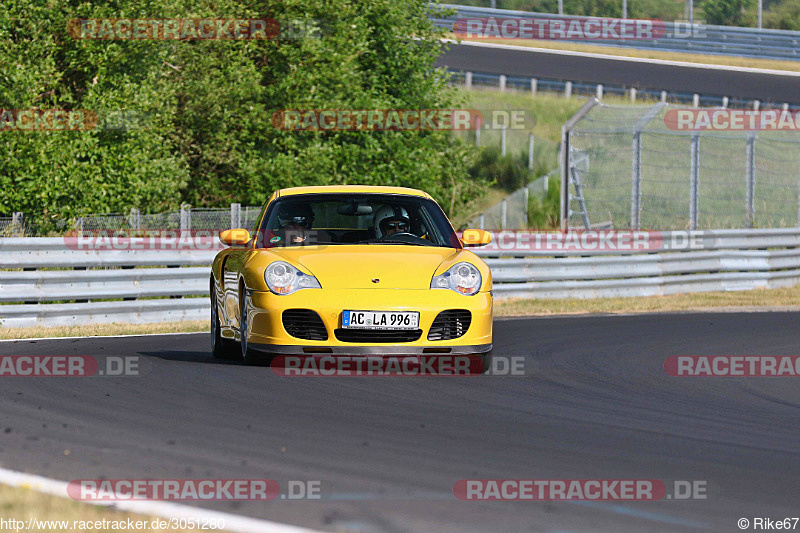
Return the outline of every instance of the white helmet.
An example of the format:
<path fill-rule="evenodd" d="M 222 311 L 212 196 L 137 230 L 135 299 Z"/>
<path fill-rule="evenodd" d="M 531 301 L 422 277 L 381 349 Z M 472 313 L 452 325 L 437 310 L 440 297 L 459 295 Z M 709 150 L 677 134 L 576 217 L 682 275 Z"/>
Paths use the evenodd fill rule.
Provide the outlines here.
<path fill-rule="evenodd" d="M 382 238 L 386 236 L 386 226 L 391 222 L 401 222 L 406 224 L 406 230 L 403 232 L 409 232 L 410 220 L 407 212 L 403 207 L 397 206 L 383 205 L 375 214 L 373 220 L 373 228 L 377 238 Z"/>

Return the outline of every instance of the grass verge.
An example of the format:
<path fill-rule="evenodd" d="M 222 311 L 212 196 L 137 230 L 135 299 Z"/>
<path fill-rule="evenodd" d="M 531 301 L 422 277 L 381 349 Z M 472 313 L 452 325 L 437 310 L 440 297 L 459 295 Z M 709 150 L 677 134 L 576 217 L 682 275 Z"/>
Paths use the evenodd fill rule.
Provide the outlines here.
<path fill-rule="evenodd" d="M 125 528 L 97 527 L 95 522 L 106 520 L 108 526 L 117 521 L 120 526 L 129 519 L 134 522 L 147 522 L 147 527 L 134 531 L 151 532 L 159 532 L 168 531 L 176 533 L 195 531 L 197 529 L 163 528 L 152 528 L 154 517 L 135 514 L 117 510 L 109 506 L 97 506 L 74 501 L 70 499 L 37 492 L 28 488 L 0 485 L 0 516 L 8 522 L 12 519 L 27 522 L 30 518 L 39 521 L 38 527 L 27 529 L 27 523 L 22 525 L 21 531 L 56 531 L 60 533 L 83 533 L 87 531 L 104 532 L 120 531 Z M 42 524 L 41 521 L 51 521 L 51 524 Z M 223 532 L 216 528 L 215 532 Z M 160 521 L 167 520 L 160 517 Z M 87 522 L 93 522 L 90 526 Z M 58 524 L 52 521 L 63 523 Z"/>
<path fill-rule="evenodd" d="M 579 299 L 514 299 L 495 302 L 495 316 L 529 316 L 570 315 L 604 313 L 641 313 L 687 311 L 752 310 L 800 310 L 800 284 L 795 287 L 771 289 L 757 289 L 745 291 L 729 291 L 683 294 L 663 296 L 615 298 Z"/>
<path fill-rule="evenodd" d="M 54 327 L 44 327 L 0 328 L 0 339 L 17 339 L 51 337 L 82 337 L 105 336 L 149 334 L 209 331 L 209 321 L 182 321 L 180 322 L 171 322 L 147 324 L 123 324 L 119 323 L 82 325 Z"/>

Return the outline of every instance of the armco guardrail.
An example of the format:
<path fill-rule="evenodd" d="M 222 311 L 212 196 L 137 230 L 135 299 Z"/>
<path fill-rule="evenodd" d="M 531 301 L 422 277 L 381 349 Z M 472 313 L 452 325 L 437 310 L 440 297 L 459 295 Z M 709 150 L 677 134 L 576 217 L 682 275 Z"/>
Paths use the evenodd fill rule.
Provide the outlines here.
<path fill-rule="evenodd" d="M 800 283 L 800 228 L 785 229 L 678 232 L 642 232 L 648 245 L 638 249 L 607 247 L 603 250 L 571 247 L 576 241 L 567 234 L 543 235 L 523 232 L 496 232 L 494 243 L 475 252 L 492 268 L 495 295 L 499 298 L 582 298 L 651 295 L 788 286 Z M 209 316 L 208 288 L 210 263 L 217 250 L 210 249 L 176 250 L 77 250 L 60 238 L 0 238 L 0 323 L 0 327 L 47 326 L 111 322 L 140 323 L 185 320 L 204 320 Z"/>
<path fill-rule="evenodd" d="M 664 21 L 665 36 L 658 39 L 648 40 L 579 40 L 585 43 L 653 50 L 724 55 L 734 55 L 754 58 L 800 60 L 800 32 L 795 31 L 748 28 L 699 24 L 677 23 Z M 587 17 L 579 17 L 544 13 L 508 10 L 436 3 L 435 7 L 445 9 L 457 9 L 458 15 L 449 17 L 431 17 L 435 24 L 442 27 L 452 28 L 454 23 L 461 18 L 517 18 L 570 20 Z"/>

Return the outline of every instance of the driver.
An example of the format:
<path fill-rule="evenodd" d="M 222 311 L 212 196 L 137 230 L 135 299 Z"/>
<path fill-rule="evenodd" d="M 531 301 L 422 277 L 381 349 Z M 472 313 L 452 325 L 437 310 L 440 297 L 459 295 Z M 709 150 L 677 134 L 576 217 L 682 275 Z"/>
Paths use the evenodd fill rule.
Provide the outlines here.
<path fill-rule="evenodd" d="M 373 229 L 377 238 L 384 238 L 401 233 L 410 234 L 410 220 L 407 211 L 402 207 L 385 205 L 378 210 L 374 216 L 373 221 Z"/>
<path fill-rule="evenodd" d="M 309 236 L 308 233 L 312 226 L 314 218 L 313 210 L 306 204 L 291 204 L 281 208 L 278 214 L 278 221 L 287 244 L 300 244 L 306 242 Z"/>

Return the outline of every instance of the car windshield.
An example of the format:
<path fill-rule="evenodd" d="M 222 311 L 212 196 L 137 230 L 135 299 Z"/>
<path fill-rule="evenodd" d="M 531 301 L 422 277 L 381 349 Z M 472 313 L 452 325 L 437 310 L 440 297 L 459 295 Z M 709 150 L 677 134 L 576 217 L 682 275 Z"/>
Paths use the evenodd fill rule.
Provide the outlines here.
<path fill-rule="evenodd" d="M 461 248 L 461 244 L 441 208 L 432 200 L 416 195 L 374 194 L 311 194 L 286 196 L 271 203 L 259 229 L 261 240 L 259 247 L 302 246 L 323 244 L 431 246 Z"/>

